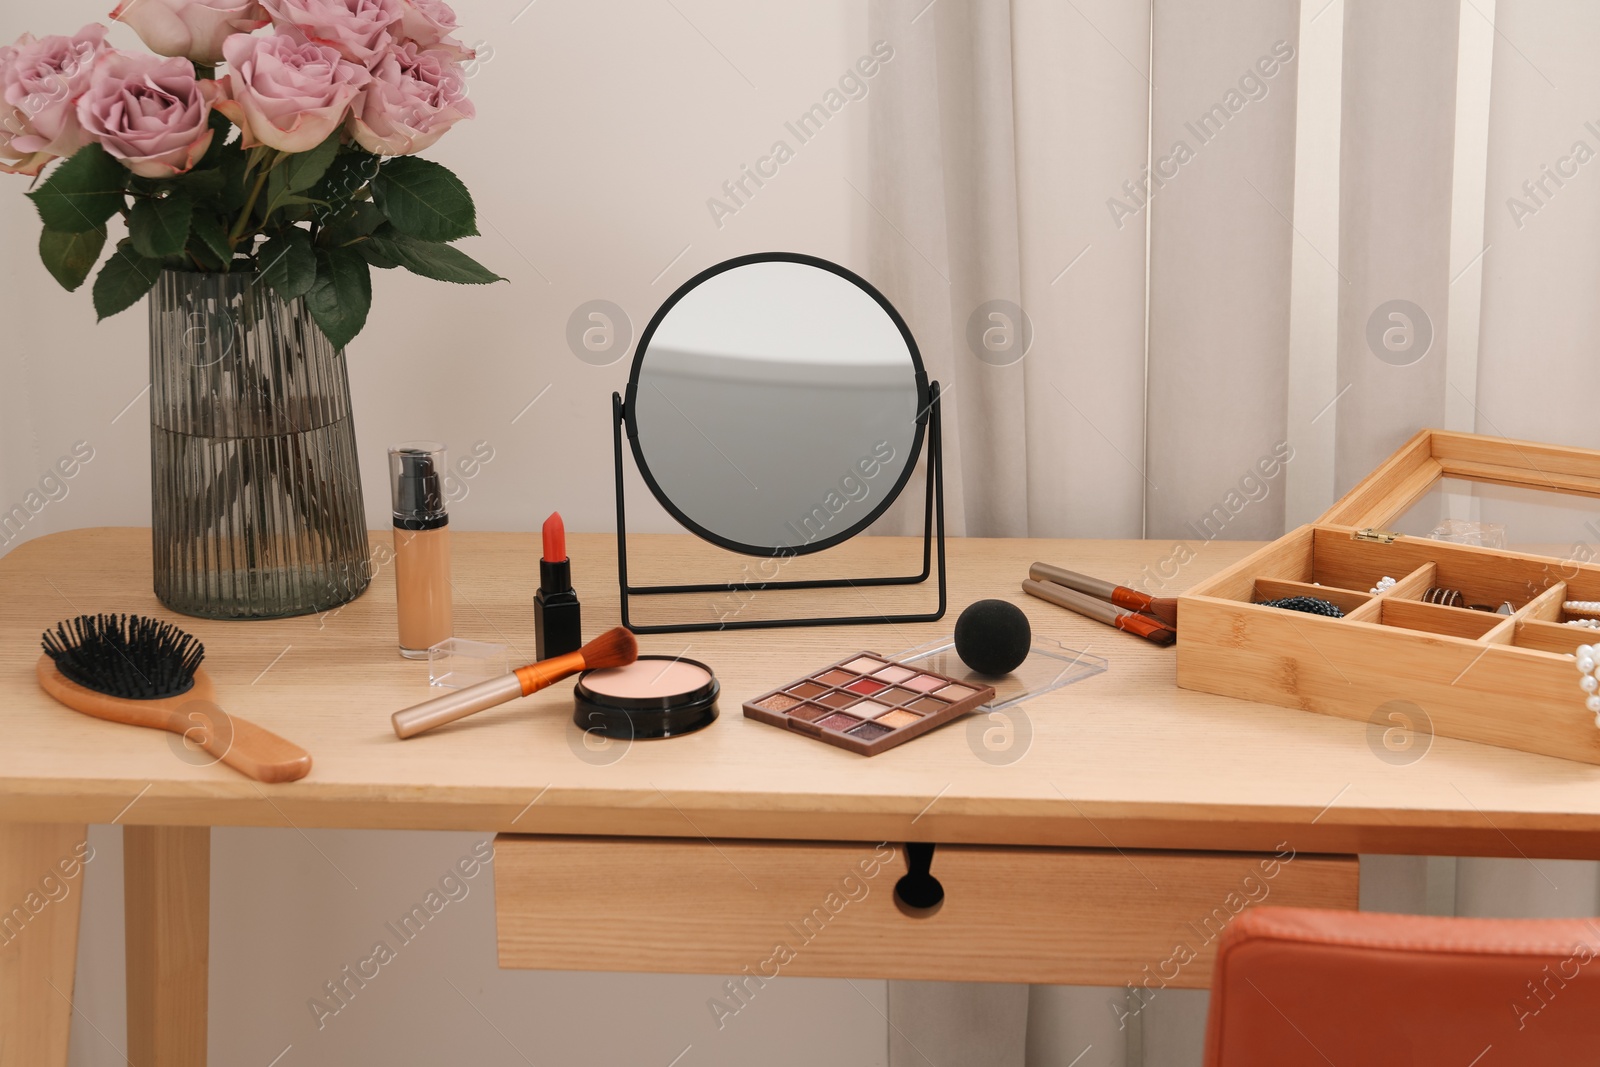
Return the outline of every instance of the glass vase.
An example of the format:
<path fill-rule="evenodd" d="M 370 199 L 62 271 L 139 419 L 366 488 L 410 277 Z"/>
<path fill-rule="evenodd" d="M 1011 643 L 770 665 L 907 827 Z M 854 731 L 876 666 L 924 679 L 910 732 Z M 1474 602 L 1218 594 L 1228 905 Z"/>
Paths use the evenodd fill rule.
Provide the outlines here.
<path fill-rule="evenodd" d="M 357 598 L 370 581 L 366 524 L 344 352 L 333 347 L 298 299 L 288 303 L 253 273 L 196 273 L 164 271 L 150 294 L 150 387 L 154 591 L 164 606 L 186 615 L 222 619 L 271 618 L 320 612 Z"/>

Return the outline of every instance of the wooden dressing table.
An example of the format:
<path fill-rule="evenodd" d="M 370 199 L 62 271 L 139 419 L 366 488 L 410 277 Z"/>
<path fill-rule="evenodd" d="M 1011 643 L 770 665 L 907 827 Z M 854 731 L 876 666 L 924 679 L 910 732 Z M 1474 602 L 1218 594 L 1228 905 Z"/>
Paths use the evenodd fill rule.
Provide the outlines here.
<path fill-rule="evenodd" d="M 392 573 L 384 566 L 363 598 L 328 615 L 239 624 L 186 619 L 161 610 L 150 590 L 149 530 L 106 527 L 40 537 L 0 559 L 0 951 L 0 1066 L 65 1065 L 82 871 L 64 875 L 91 822 L 125 826 L 130 1061 L 137 1067 L 187 1067 L 204 1062 L 210 826 L 492 830 L 502 966 L 764 975 L 795 974 L 1110 984 L 1207 985 L 1215 928 L 1250 901 L 1355 908 L 1357 852 L 1600 859 L 1600 767 L 1439 738 L 1409 765 L 1378 758 L 1381 730 L 1362 723 L 1176 689 L 1173 654 L 1023 596 L 1018 583 L 1036 558 L 1130 583 L 1173 554 L 1171 542 L 950 540 L 951 614 L 939 623 L 646 637 L 645 651 L 688 654 L 714 667 L 723 685 L 720 721 L 691 737 L 595 750 L 571 722 L 570 683 L 405 743 L 390 732 L 389 713 L 427 697 L 426 666 L 396 655 Z M 1009 724 L 972 717 L 870 761 L 742 718 L 740 701 L 856 649 L 895 653 L 948 633 L 961 606 L 994 595 L 1023 605 L 1039 635 L 1110 659 L 1107 672 L 1019 706 Z M 40 630 L 73 614 L 117 611 L 168 617 L 203 640 L 222 706 L 304 745 L 316 762 L 304 781 L 264 787 L 185 749 L 177 736 L 95 721 L 48 700 L 33 681 Z M 510 645 L 533 658 L 534 534 L 455 534 L 456 633 Z M 588 635 L 616 621 L 614 538 L 575 534 L 570 547 Z M 915 919 L 895 907 L 892 885 L 906 870 L 905 842 L 937 842 L 931 868 L 947 895 L 938 914 Z M 686 534 L 630 538 L 631 565 L 665 575 L 701 545 Z M 1169 595 L 1243 557 L 1255 544 L 1205 542 L 1163 590 Z M 917 548 L 899 539 L 859 538 L 844 547 L 861 563 L 893 566 Z M 672 921 L 613 923 L 615 910 L 638 917 L 647 899 Z"/>

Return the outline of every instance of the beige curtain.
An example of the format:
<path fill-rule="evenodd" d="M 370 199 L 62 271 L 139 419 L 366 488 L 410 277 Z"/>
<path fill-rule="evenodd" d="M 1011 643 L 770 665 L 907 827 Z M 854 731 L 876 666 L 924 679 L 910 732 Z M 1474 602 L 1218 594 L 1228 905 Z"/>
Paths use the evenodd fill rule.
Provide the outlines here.
<path fill-rule="evenodd" d="M 1313 515 L 1424 425 L 1597 445 L 1594 292 L 1600 281 L 1600 180 L 1590 181 L 1574 142 L 1600 153 L 1600 83 L 1588 59 L 1600 41 L 1600 8 L 1545 0 L 1314 0 L 1229 0 L 1225 3 L 1016 0 L 873 0 L 872 35 L 895 41 L 901 78 L 872 99 L 866 196 L 870 270 L 909 319 L 933 374 L 946 384 L 950 516 L 968 534 L 1196 539 L 1277 537 L 1285 528 L 1288 481 Z M 1198 1065 L 1206 994 L 1173 994 L 1119 1027 L 1117 990 L 890 983 L 891 1065 Z M 1506 916 L 1594 915 L 1600 902 L 1600 865 L 1543 861 L 1364 856 L 1363 908 Z M 1337 194 L 1296 214 L 1297 146 L 1300 92 L 1335 93 Z M 1526 540 L 1583 543 L 1591 508 L 1516 508 L 1501 495 L 1480 492 L 1465 503 L 1472 517 L 1507 518 Z M 1368 323 L 1398 300 L 1430 335 L 1418 359 L 1375 353 Z M 1290 351 L 1296 286 L 1332 294 L 1326 319 L 1308 317 L 1315 367 L 1293 366 Z M 1032 331 L 1027 355 L 968 343 L 1009 314 Z M 1493 41 L 1492 81 L 1468 64 L 1462 33 Z M 1325 63 L 1304 87 L 1299 59 L 1303 27 Z M 1332 386 L 1325 401 L 1292 395 L 1292 375 Z M 1473 146 L 1473 122 L 1487 123 L 1487 169 Z M 1274 478 L 1259 477 L 1263 457 L 1279 458 Z M 1561 183 L 1541 177 L 1560 164 Z"/>

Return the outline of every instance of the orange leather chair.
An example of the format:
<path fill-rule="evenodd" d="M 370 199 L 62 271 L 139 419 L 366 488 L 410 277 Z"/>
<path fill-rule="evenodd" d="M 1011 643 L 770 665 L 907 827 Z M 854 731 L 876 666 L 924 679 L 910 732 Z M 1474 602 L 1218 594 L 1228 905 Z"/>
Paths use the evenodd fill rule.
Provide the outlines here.
<path fill-rule="evenodd" d="M 1537 1067 L 1543 1065 L 1600 1064 L 1600 920 L 1488 920 L 1264 907 L 1245 911 L 1230 924 L 1221 941 L 1213 975 L 1204 1060 L 1206 1067 Z"/>

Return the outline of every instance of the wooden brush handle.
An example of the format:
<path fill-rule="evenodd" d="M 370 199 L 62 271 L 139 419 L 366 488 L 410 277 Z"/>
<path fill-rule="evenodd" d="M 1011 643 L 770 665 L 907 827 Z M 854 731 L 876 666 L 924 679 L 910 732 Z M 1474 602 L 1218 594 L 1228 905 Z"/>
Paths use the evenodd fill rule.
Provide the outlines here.
<path fill-rule="evenodd" d="M 533 693 L 584 670 L 586 665 L 583 651 L 579 650 L 515 669 L 512 673 L 459 690 L 394 713 L 391 722 L 398 738 L 406 739 L 439 726 Z"/>
<path fill-rule="evenodd" d="M 64 677 L 47 655 L 41 655 L 35 671 L 42 690 L 69 708 L 104 720 L 172 732 L 249 777 L 265 783 L 288 782 L 304 777 L 311 770 L 311 756 L 302 748 L 252 722 L 226 713 L 215 703 L 215 687 L 203 668 L 196 671 L 191 689 L 177 696 L 150 700 L 134 700 L 114 697 L 85 687 Z"/>
<path fill-rule="evenodd" d="M 1135 589 L 1041 562 L 1030 565 L 1029 576 L 1032 580 L 1051 583 L 1093 596 L 1125 609 L 1156 616 L 1169 628 L 1174 628 L 1177 620 L 1177 606 L 1173 598 L 1153 596 Z"/>
<path fill-rule="evenodd" d="M 406 739 L 431 729 L 524 696 L 523 685 L 516 672 L 467 687 L 392 714 L 392 726 L 398 738 Z"/>
<path fill-rule="evenodd" d="M 1040 562 L 1036 562 L 1030 567 L 1029 576 L 1033 580 L 1051 582 L 1110 602 L 1125 609 L 1144 612 L 1150 611 L 1154 605 L 1155 599 L 1149 595 L 1125 586 Z"/>
<path fill-rule="evenodd" d="M 1087 617 L 1162 645 L 1171 645 L 1177 635 L 1160 621 L 1118 607 L 1106 601 L 1076 590 L 1045 581 L 1029 579 L 1022 582 L 1022 589 L 1031 595 L 1066 608 Z"/>
<path fill-rule="evenodd" d="M 227 715 L 224 724 L 207 728 L 197 723 L 184 731 L 184 736 L 225 764 L 258 781 L 271 784 L 298 780 L 310 772 L 312 761 L 310 754 L 299 746 L 250 721 Z"/>

